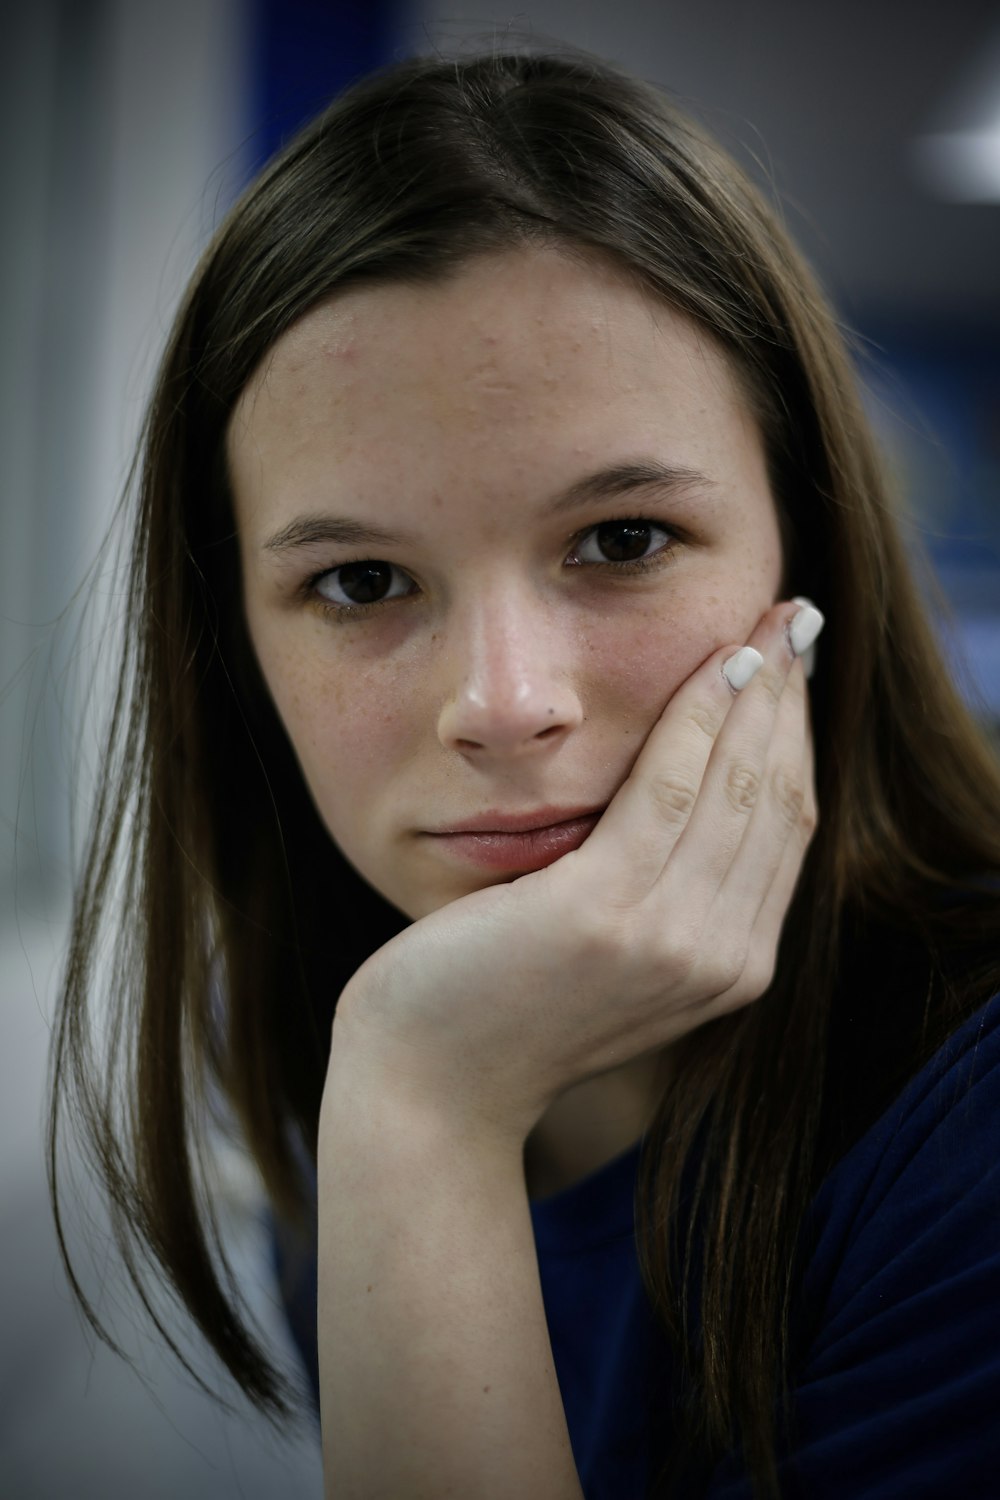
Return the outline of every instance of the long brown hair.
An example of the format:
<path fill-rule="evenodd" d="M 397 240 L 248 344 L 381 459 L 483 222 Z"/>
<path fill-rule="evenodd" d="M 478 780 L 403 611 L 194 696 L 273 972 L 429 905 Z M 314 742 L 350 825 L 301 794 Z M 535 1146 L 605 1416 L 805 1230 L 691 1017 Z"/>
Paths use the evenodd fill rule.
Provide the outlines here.
<path fill-rule="evenodd" d="M 295 1400 L 223 1284 L 198 1160 L 199 1124 L 212 1086 L 228 1100 L 277 1210 L 306 1220 L 295 1142 L 314 1155 L 335 998 L 358 965 L 406 922 L 345 863 L 320 824 L 253 657 L 244 623 L 224 447 L 225 425 L 244 386 L 277 338 L 320 300 L 353 283 L 438 281 L 474 257 L 532 243 L 554 244 L 570 255 L 600 256 L 712 332 L 744 380 L 764 432 L 793 585 L 829 617 L 811 693 L 820 824 L 785 924 L 774 982 L 759 1003 L 690 1035 L 643 1148 L 636 1227 L 647 1294 L 683 1358 L 684 1411 L 662 1413 L 673 1452 L 705 1465 L 739 1442 L 760 1490 L 773 1489 L 784 1391 L 795 1370 L 788 1323 L 803 1214 L 822 1174 L 955 1024 L 1000 986 L 1000 905 L 980 879 L 1000 867 L 1000 772 L 942 665 L 897 534 L 845 347 L 828 307 L 764 199 L 732 162 L 657 90 L 585 54 L 519 53 L 399 62 L 358 83 L 304 130 L 245 193 L 210 244 L 177 318 L 144 430 L 120 693 L 112 714 L 106 776 L 81 877 L 51 1066 L 49 1178 L 66 1271 L 94 1329 L 107 1336 L 73 1272 L 63 1238 L 55 1170 L 64 1095 L 102 1172 L 120 1249 L 138 1287 L 144 1261 L 166 1279 L 249 1399 L 275 1419 L 290 1416 Z M 122 911 L 108 1057 L 94 1065 L 89 1014 L 98 946 L 111 910 Z M 850 1054 L 872 1059 L 871 1088 L 849 1098 L 843 1089 L 842 991 L 849 982 L 868 998 Z M 876 1069 L 871 1043 L 892 1004 L 896 1040 Z M 871 977 L 906 956 L 907 982 L 880 987 Z"/>

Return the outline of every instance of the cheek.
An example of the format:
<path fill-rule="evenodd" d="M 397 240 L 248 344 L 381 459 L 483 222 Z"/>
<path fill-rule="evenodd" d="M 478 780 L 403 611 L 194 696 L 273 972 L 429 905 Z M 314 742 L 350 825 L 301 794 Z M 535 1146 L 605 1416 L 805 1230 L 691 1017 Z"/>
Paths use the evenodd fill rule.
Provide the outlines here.
<path fill-rule="evenodd" d="M 758 576 L 755 587 L 700 589 L 678 589 L 665 608 L 662 602 L 628 612 L 622 619 L 603 621 L 603 628 L 588 633 L 586 648 L 590 668 L 598 684 L 597 694 L 604 712 L 616 716 L 626 737 L 646 735 L 674 693 L 719 648 L 730 643 L 743 644 L 775 598 L 778 577 Z"/>
<path fill-rule="evenodd" d="M 276 707 L 320 816 L 332 836 L 338 838 L 372 814 L 372 797 L 388 783 L 393 763 L 398 763 L 402 746 L 408 742 L 408 717 L 405 699 L 387 683 L 359 680 L 357 672 L 340 671 L 328 661 L 305 661 L 301 654 L 276 650 L 262 656 L 262 667 Z"/>

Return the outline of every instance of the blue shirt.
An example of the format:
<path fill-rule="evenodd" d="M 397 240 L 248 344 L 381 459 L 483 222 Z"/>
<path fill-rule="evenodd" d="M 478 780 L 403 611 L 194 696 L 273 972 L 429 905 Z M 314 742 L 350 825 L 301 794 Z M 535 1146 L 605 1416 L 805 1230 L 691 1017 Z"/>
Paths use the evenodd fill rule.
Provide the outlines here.
<path fill-rule="evenodd" d="M 806 1256 L 795 1325 L 808 1330 L 793 1370 L 795 1448 L 779 1464 L 783 1494 L 817 1500 L 997 1500 L 1000 1495 L 1000 995 L 960 1027 L 830 1172 L 814 1200 L 806 1229 Z M 669 1425 L 672 1355 L 648 1307 L 639 1272 L 633 1230 L 633 1201 L 639 1144 L 579 1183 L 531 1206 L 546 1316 L 576 1464 L 586 1500 L 643 1500 L 655 1434 Z M 315 1253 L 298 1267 L 298 1297 L 285 1297 L 318 1396 L 315 1356 Z M 705 1500 L 750 1500 L 751 1491 L 735 1454 L 708 1478 Z M 276 1264 L 289 1282 L 291 1259 L 277 1251 Z"/>
<path fill-rule="evenodd" d="M 808 1256 L 798 1303 L 799 1323 L 813 1331 L 799 1354 L 794 1381 L 796 1436 L 794 1453 L 781 1464 L 782 1493 L 818 1500 L 940 1500 L 947 1496 L 1000 1498 L 1000 1001 L 999 996 L 957 1031 L 826 1178 L 814 1202 L 807 1231 Z M 580 1478 L 587 1500 L 639 1500 L 644 1495 L 657 1401 L 670 1401 L 670 1355 L 647 1310 L 632 1234 L 632 1200 L 640 1150 L 637 1146 L 584 1181 L 532 1206 L 543 1291 L 558 1376 Z M 749 1500 L 750 1490 L 735 1456 L 720 1465 L 707 1483 L 706 1500 Z"/>

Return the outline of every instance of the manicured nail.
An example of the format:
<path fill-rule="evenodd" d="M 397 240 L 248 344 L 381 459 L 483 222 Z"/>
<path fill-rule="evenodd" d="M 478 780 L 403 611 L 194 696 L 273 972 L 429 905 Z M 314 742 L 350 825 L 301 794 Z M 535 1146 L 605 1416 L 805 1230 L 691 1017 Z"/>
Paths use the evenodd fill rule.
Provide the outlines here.
<path fill-rule="evenodd" d="M 722 672 L 733 691 L 738 691 L 746 686 L 763 664 L 763 656 L 752 647 L 745 646 L 723 663 Z"/>
<path fill-rule="evenodd" d="M 801 657 L 805 679 L 811 679 L 815 670 L 816 650 L 815 643 L 806 648 Z M 792 601 L 801 606 L 816 608 L 812 600 L 804 596 L 794 596 Z"/>
<path fill-rule="evenodd" d="M 792 649 L 796 655 L 802 657 L 813 644 L 824 626 L 825 620 L 821 612 L 811 603 L 803 602 L 788 626 L 788 635 Z"/>

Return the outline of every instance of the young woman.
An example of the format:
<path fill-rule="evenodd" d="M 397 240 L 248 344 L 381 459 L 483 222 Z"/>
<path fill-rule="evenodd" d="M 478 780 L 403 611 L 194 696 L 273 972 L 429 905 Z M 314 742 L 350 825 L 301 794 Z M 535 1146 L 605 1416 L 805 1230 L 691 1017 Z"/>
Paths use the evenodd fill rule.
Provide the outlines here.
<path fill-rule="evenodd" d="M 251 1401 L 282 1417 L 293 1402 L 221 1277 L 197 1158 L 207 1092 L 222 1088 L 273 1201 L 287 1284 L 294 1240 L 306 1265 L 328 1494 L 345 1497 L 897 1496 L 985 1495 L 1000 1469 L 997 1171 L 1000 1046 L 1000 778 L 994 758 L 947 678 L 911 579 L 836 323 L 770 211 L 736 168 L 655 90 L 589 57 L 498 56 L 408 60 L 361 82 L 304 131 L 244 195 L 207 251 L 176 324 L 145 430 L 125 666 L 55 1040 L 50 1152 L 53 1192 L 59 1108 L 70 1085 L 98 1152 L 130 1270 L 151 1257 Z M 118 856 L 125 855 L 116 1047 L 103 1072 L 90 1073 L 86 1006 Z M 123 1119 L 102 1090 L 124 1067 Z"/>

